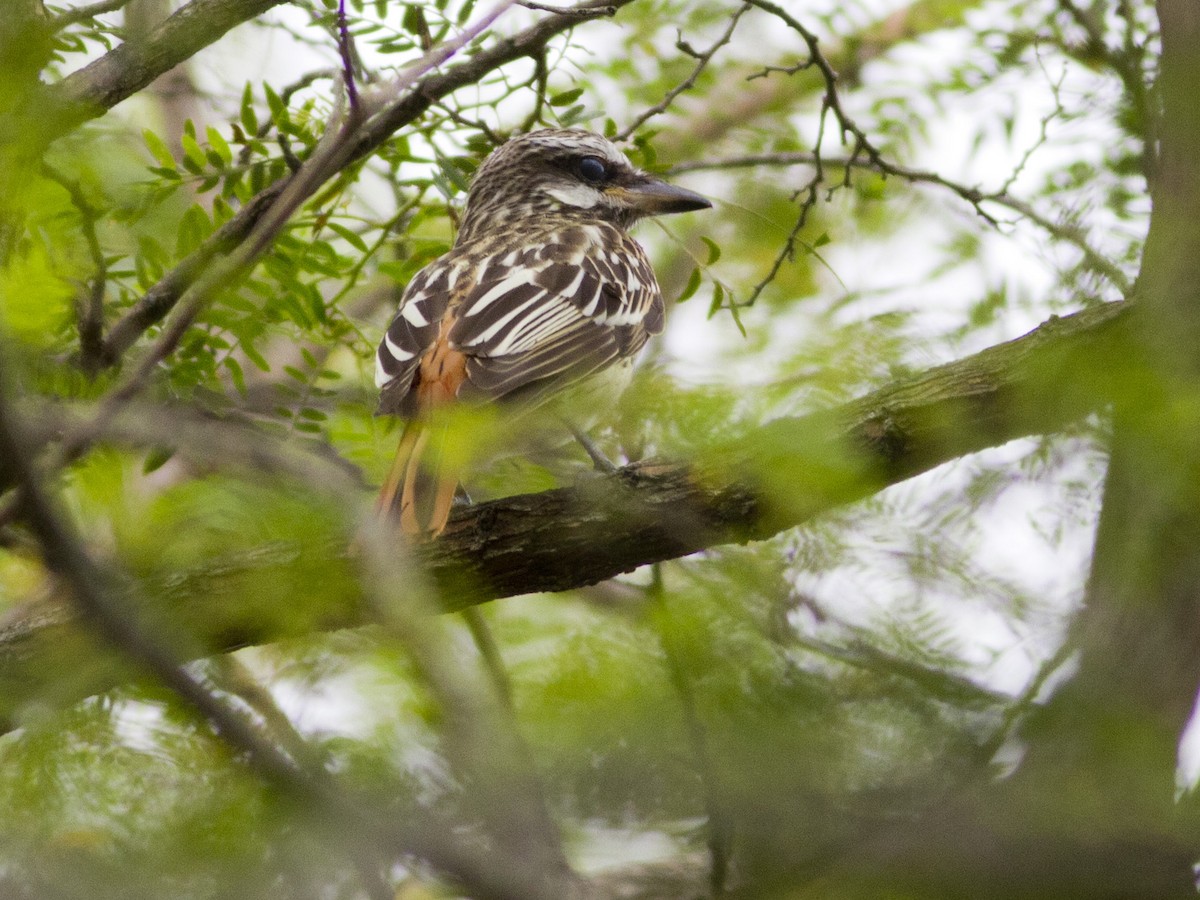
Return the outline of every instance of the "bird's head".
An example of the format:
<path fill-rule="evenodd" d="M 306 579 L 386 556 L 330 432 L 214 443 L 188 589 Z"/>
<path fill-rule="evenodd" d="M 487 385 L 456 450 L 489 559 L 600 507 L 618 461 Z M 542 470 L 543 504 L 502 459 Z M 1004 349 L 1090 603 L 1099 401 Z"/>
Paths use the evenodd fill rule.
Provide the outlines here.
<path fill-rule="evenodd" d="M 668 183 L 637 170 L 611 141 L 590 131 L 570 130 L 542 130 L 514 137 L 491 154 L 477 171 L 469 192 L 461 239 L 501 226 L 510 226 L 514 220 L 552 216 L 593 222 L 605 221 L 626 229 L 641 217 L 709 208 L 712 203 L 700 195 Z"/>

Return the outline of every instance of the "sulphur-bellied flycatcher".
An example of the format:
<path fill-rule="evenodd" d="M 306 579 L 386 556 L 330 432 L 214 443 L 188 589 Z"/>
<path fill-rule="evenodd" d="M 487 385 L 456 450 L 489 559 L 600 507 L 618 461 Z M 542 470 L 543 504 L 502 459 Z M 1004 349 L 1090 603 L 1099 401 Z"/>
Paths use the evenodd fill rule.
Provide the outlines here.
<path fill-rule="evenodd" d="M 664 325 L 664 304 L 656 278 L 643 249 L 627 231 L 641 217 L 711 207 L 704 197 L 637 171 L 611 141 L 592 133 L 574 129 L 538 131 L 512 138 L 487 157 L 472 181 L 460 230 L 452 250 L 422 269 L 410 282 L 376 354 L 376 382 L 381 391 L 379 412 L 408 419 L 394 462 L 380 494 L 379 508 L 396 513 L 406 534 L 431 536 L 440 533 L 447 521 L 459 479 L 458 471 L 448 471 L 442 451 L 445 431 L 430 417 L 452 403 L 501 400 L 521 406 L 536 405 L 564 388 L 612 369 L 629 369 L 640 348 Z"/>

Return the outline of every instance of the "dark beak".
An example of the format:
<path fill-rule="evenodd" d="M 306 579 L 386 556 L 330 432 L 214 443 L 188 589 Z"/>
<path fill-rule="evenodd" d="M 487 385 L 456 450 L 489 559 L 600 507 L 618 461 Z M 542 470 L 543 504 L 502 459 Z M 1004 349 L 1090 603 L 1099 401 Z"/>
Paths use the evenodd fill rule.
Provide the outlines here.
<path fill-rule="evenodd" d="M 620 198 L 640 216 L 646 216 L 693 211 L 709 208 L 713 205 L 708 199 L 692 191 L 649 177 L 643 176 L 625 184 L 611 187 L 607 192 Z"/>

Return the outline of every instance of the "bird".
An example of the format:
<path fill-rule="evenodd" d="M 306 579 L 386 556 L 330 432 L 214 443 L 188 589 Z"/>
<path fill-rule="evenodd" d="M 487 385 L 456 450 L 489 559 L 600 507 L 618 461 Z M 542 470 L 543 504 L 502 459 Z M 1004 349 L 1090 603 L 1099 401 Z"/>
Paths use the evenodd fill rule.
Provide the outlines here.
<path fill-rule="evenodd" d="M 710 208 L 708 198 L 638 170 L 611 140 L 583 129 L 544 129 L 514 136 L 493 150 L 472 177 L 458 234 L 450 250 L 418 272 L 404 289 L 398 308 L 375 354 L 375 382 L 380 391 L 378 413 L 408 420 L 376 505 L 381 515 L 398 519 L 401 531 L 414 539 L 433 539 L 445 529 L 462 474 L 444 452 L 447 432 L 438 416 L 458 404 L 502 403 L 506 409 L 521 410 L 542 405 L 574 385 L 602 380 L 599 373 L 627 372 L 650 337 L 663 331 L 665 304 L 646 252 L 628 233 L 632 225 L 644 217 Z M 569 424 L 571 409 L 560 414 Z"/>

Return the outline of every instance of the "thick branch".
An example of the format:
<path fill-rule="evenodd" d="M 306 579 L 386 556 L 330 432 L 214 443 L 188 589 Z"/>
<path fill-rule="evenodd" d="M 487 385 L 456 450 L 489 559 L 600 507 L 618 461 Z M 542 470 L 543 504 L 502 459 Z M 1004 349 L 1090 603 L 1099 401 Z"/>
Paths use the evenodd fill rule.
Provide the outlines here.
<path fill-rule="evenodd" d="M 40 103 L 55 115 L 40 117 L 43 140 L 52 140 L 89 119 L 94 118 L 146 87 L 159 76 L 185 61 L 235 27 L 281 4 L 285 0 L 193 0 L 164 21 L 142 40 L 127 41 L 47 90 Z"/>
<path fill-rule="evenodd" d="M 1114 389 L 1094 361 L 1117 358 L 1129 306 L 1111 303 L 1048 322 L 1027 336 L 891 385 L 837 409 L 811 416 L 776 420 L 700 465 L 641 463 L 578 487 L 507 498 L 457 510 L 442 538 L 423 550 L 423 564 L 441 587 L 445 605 L 452 610 L 508 595 L 582 587 L 654 561 L 676 558 L 725 543 L 761 539 L 957 457 L 1027 435 L 1055 431 L 1106 405 Z M 64 701 L 99 691 L 119 681 L 117 670 L 96 671 L 95 652 L 59 608 L 42 605 L 0 628 L 0 714 L 9 718 L 34 698 Z M 274 610 L 255 610 L 253 598 L 238 592 L 242 574 L 258 568 L 295 566 L 298 550 L 292 547 L 261 547 L 194 573 L 176 573 L 156 593 L 212 653 L 283 638 L 289 626 Z M 353 569 L 342 548 L 330 548 L 324 567 L 326 585 L 345 585 L 319 619 L 306 620 L 306 628 L 358 627 L 370 621 Z M 190 441 L 179 438 L 190 453 L 203 452 L 203 442 Z"/>
<path fill-rule="evenodd" d="M 442 537 L 425 551 L 426 562 L 446 587 L 446 602 L 452 608 L 519 593 L 566 590 L 598 582 L 649 563 L 676 558 L 725 543 L 763 539 L 836 506 L 857 500 L 957 457 L 1024 436 L 1057 430 L 1104 405 L 1110 392 L 1093 360 L 1107 358 L 1100 344 L 1119 341 L 1116 331 L 1126 316 L 1126 304 L 1108 304 L 1046 323 L 1029 335 L 881 389 L 836 410 L 772 422 L 701 466 L 641 462 L 582 486 L 502 499 L 457 510 Z"/>

